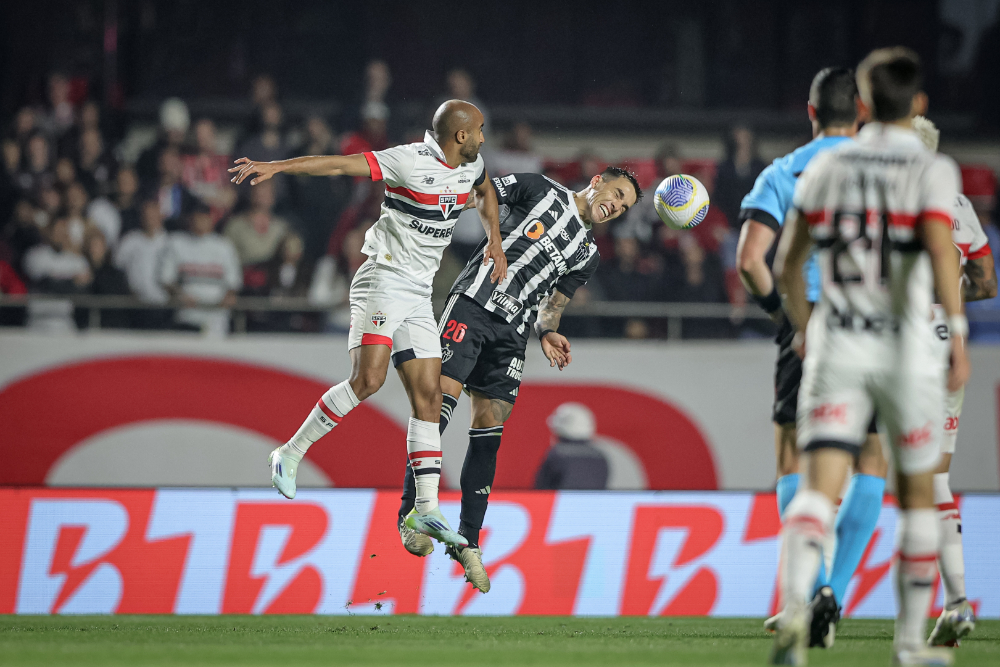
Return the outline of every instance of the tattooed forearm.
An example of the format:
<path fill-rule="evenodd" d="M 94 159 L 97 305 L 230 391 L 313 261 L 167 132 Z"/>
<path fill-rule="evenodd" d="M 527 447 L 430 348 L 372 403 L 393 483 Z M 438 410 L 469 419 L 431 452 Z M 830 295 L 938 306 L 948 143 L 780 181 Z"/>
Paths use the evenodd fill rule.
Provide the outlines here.
<path fill-rule="evenodd" d="M 537 335 L 546 330 L 558 330 L 559 325 L 563 311 L 571 299 L 557 290 L 551 294 L 543 298 L 539 306 L 538 317 L 534 326 Z"/>
<path fill-rule="evenodd" d="M 992 298 L 997 295 L 997 278 L 994 268 L 992 254 L 981 258 L 968 261 L 964 267 L 963 290 L 964 301 L 968 302 Z"/>

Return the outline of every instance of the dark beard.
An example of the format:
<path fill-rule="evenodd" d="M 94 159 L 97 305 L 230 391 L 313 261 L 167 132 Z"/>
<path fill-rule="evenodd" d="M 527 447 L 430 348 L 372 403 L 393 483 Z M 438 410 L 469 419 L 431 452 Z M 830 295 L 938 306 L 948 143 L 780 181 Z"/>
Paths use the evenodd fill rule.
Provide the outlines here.
<path fill-rule="evenodd" d="M 465 145 L 463 145 L 459 152 L 465 162 L 468 163 L 474 162 L 477 160 L 479 152 L 479 144 L 473 147 Z"/>

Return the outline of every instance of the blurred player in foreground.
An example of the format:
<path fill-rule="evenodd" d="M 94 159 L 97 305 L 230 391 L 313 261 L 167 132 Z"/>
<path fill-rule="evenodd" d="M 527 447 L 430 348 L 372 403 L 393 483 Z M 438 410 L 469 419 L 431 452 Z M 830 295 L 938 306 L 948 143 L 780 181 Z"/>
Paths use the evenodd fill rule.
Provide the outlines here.
<path fill-rule="evenodd" d="M 784 313 L 766 256 L 792 207 L 792 198 L 797 178 L 817 154 L 842 144 L 856 135 L 858 126 L 856 103 L 857 88 L 853 71 L 846 68 L 826 68 L 817 73 L 810 88 L 808 110 L 814 138 L 811 142 L 776 160 L 762 172 L 741 205 L 742 228 L 738 248 L 738 263 L 742 280 L 753 297 L 780 327 L 776 339 L 779 347 L 775 372 L 775 400 L 772 416 L 775 426 L 775 442 L 779 476 L 776 486 L 779 514 L 783 516 L 799 485 L 799 465 L 796 441 L 796 413 L 803 362 L 791 347 L 795 330 Z M 829 577 L 821 563 L 813 597 L 810 646 L 828 647 L 833 643 L 835 625 L 839 619 L 839 605 L 876 526 L 882 503 L 887 466 L 873 416 L 865 441 L 853 463 L 854 471 L 836 517 L 836 540 Z M 817 256 L 811 255 L 805 263 L 806 298 L 811 305 L 819 301 L 821 278 Z M 775 615 L 764 624 L 767 629 L 773 631 L 781 615 Z"/>
<path fill-rule="evenodd" d="M 479 538 L 494 478 L 503 425 L 511 414 L 521 381 L 529 332 L 533 327 L 551 367 L 566 368 L 572 361 L 570 342 L 557 332 L 563 311 L 575 293 L 594 274 L 600 260 L 592 230 L 593 225 L 610 222 L 632 207 L 643 194 L 633 174 L 619 167 L 610 167 L 592 177 L 587 187 L 576 193 L 538 174 L 520 173 L 491 179 L 498 202 L 506 207 L 499 229 L 507 263 L 506 276 L 495 286 L 489 279 L 489 270 L 483 263 L 489 240 L 483 242 L 454 284 L 440 320 L 442 359 L 440 390 L 443 394 L 440 419 L 441 433 L 447 426 L 464 387 L 471 397 L 472 418 L 468 448 L 461 475 L 461 523 L 458 532 L 468 540 L 468 546 L 448 546 L 448 554 L 463 565 L 468 582 L 485 594 L 491 586 L 483 564 Z M 419 470 L 412 462 L 407 466 L 398 525 L 403 546 L 414 555 L 427 556 L 434 546 L 425 536 L 414 533 L 404 521 L 414 504 L 414 481 L 419 481 Z"/>
<path fill-rule="evenodd" d="M 310 446 L 337 425 L 361 401 L 375 393 L 384 383 L 391 356 L 413 408 L 407 431 L 407 452 L 412 465 L 418 469 L 415 506 L 406 520 L 410 528 L 450 545 L 466 546 L 466 539 L 451 529 L 437 506 L 442 453 L 439 434 L 441 349 L 431 303 L 431 284 L 457 218 L 472 193 L 488 236 L 480 259 L 491 283 L 501 279 L 506 273 L 506 258 L 501 248 L 497 200 L 481 156 L 483 114 L 473 105 L 453 99 L 440 105 L 433 118 L 433 130 L 426 133 L 423 142 L 367 153 L 344 156 L 312 156 L 259 164 L 245 157 L 236 161 L 234 182 L 239 183 L 253 174 L 252 186 L 282 172 L 299 175 L 368 177 L 386 182 L 386 197 L 379 220 L 367 232 L 363 251 L 370 259 L 357 271 L 350 289 L 352 321 L 348 345 L 353 366 L 350 378 L 326 391 L 292 439 L 271 453 L 272 483 L 288 498 L 294 498 L 296 468 Z"/>
<path fill-rule="evenodd" d="M 964 387 L 955 391 L 948 391 L 945 402 L 945 418 L 941 461 L 934 475 L 934 501 L 937 507 L 941 533 L 941 542 L 938 561 L 945 592 L 945 605 L 928 640 L 929 645 L 957 646 L 960 639 L 975 629 L 975 612 L 966 597 L 965 589 L 961 518 L 950 489 L 949 478 L 950 462 L 956 446 L 957 434 L 964 396 Z M 994 298 L 997 293 L 997 280 L 992 252 L 978 216 L 968 198 L 960 193 L 955 202 L 952 234 L 954 242 L 961 254 L 962 274 L 962 296 L 965 302 Z M 913 128 L 930 151 L 937 152 L 940 133 L 932 122 L 921 115 L 913 119 Z M 932 329 L 944 348 L 943 353 L 947 353 L 949 337 L 946 319 L 942 307 L 935 305 Z"/>
<path fill-rule="evenodd" d="M 853 458 L 858 454 L 875 408 L 887 430 L 897 465 L 899 503 L 897 584 L 898 610 L 893 649 L 895 665 L 944 665 L 952 662 L 949 651 L 924 646 L 924 624 L 931 601 L 939 542 L 939 525 L 934 503 L 933 474 L 939 463 L 944 415 L 944 368 L 934 335 L 927 325 L 936 290 L 949 321 L 951 355 L 947 386 L 952 392 L 964 385 L 970 371 L 965 346 L 968 329 L 958 288 L 959 266 L 951 236 L 952 212 L 959 187 L 958 169 L 952 160 L 929 152 L 912 129 L 912 118 L 927 109 L 918 56 L 905 48 L 875 50 L 860 64 L 857 76 L 861 111 L 872 119 L 854 141 L 818 155 L 803 172 L 795 189 L 793 226 L 780 242 L 775 267 L 785 298 L 785 310 L 797 330 L 796 343 L 805 353 L 798 414 L 798 436 L 806 478 L 787 509 L 782 533 L 781 582 L 785 606 L 774 640 L 772 664 L 805 664 L 809 627 L 809 603 L 825 540 L 832 529 L 834 506 Z M 817 246 L 823 279 L 820 300 L 811 313 L 802 268 L 813 246 Z"/>

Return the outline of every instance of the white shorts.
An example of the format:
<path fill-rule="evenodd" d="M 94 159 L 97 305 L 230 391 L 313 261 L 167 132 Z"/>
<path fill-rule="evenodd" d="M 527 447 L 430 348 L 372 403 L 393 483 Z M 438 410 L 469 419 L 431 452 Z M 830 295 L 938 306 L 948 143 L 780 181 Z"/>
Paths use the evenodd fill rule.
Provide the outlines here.
<path fill-rule="evenodd" d="M 432 307 L 430 288 L 419 287 L 395 271 L 369 260 L 360 267 L 352 281 L 349 294 L 351 321 L 348 343 L 349 350 L 362 345 L 388 345 L 391 349 L 394 366 L 414 358 L 441 358 L 440 338 Z"/>
<path fill-rule="evenodd" d="M 942 453 L 953 454 L 955 451 L 957 435 L 964 397 L 964 386 L 957 391 L 953 392 L 946 392 L 945 405 L 945 416 L 942 445 Z"/>
<path fill-rule="evenodd" d="M 913 364 L 901 369 L 863 369 L 834 362 L 828 359 L 806 357 L 800 390 L 797 417 L 798 445 L 805 451 L 830 447 L 842 449 L 857 456 L 866 437 L 873 410 L 877 411 L 887 430 L 898 470 L 905 474 L 915 474 L 932 470 L 937 466 L 941 452 L 944 418 L 944 385 L 939 363 Z"/>

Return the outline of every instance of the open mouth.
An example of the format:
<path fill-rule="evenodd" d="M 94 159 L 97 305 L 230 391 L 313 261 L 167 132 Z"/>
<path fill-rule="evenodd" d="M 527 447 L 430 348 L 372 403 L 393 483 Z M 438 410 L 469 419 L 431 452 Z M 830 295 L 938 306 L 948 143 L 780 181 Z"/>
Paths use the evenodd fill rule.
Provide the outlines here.
<path fill-rule="evenodd" d="M 603 204 L 601 204 L 599 208 L 602 214 L 602 219 L 604 219 L 608 217 L 610 213 L 608 208 Z"/>

